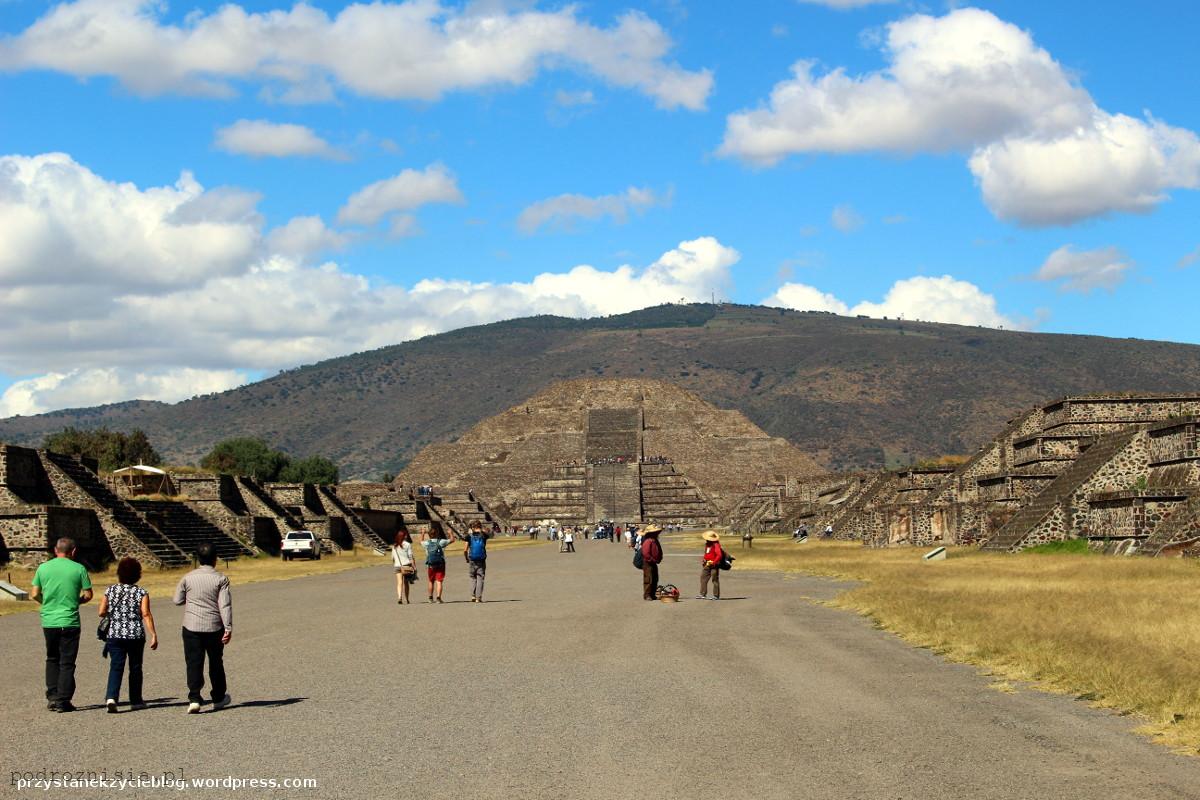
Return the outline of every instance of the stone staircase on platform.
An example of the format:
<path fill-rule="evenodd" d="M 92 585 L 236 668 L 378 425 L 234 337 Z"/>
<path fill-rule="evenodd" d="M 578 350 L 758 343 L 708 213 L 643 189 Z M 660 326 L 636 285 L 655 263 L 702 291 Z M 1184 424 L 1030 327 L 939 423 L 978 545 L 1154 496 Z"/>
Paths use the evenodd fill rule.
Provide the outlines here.
<path fill-rule="evenodd" d="M 102 483 L 96 473 L 71 456 L 47 451 L 38 451 L 51 481 L 60 475 L 75 488 L 76 501 L 96 511 L 113 547 L 114 555 L 149 555 L 166 567 L 181 567 L 190 563 L 190 555 L 184 552 L 160 531 L 153 526 L 128 503 L 115 495 Z M 133 538 L 141 547 L 126 553 L 120 544 L 123 536 Z M 54 486 L 64 502 L 72 499 L 63 495 L 73 494 L 68 487 Z"/>
<path fill-rule="evenodd" d="M 677 524 L 710 527 L 717 523 L 718 516 L 708 497 L 684 475 L 677 472 L 672 464 L 666 463 L 661 464 L 648 463 L 640 465 L 642 520 L 662 524 Z"/>
<path fill-rule="evenodd" d="M 544 519 L 553 519 L 567 525 L 582 525 L 587 521 L 589 500 L 588 491 L 588 467 L 580 465 L 555 466 L 551 477 L 544 479 L 532 493 L 517 506 L 510 520 L 513 525 L 530 525 Z"/>
<path fill-rule="evenodd" d="M 588 521 L 608 520 L 620 523 L 641 521 L 642 517 L 641 483 L 639 465 L 635 462 L 611 464 L 596 464 L 587 466 L 588 484 Z"/>
<path fill-rule="evenodd" d="M 326 485 L 316 485 L 316 492 L 318 500 L 322 505 L 326 516 L 331 517 L 340 516 L 344 519 L 355 542 L 361 545 L 382 551 L 386 550 L 388 546 L 380 536 L 369 526 Z"/>
<path fill-rule="evenodd" d="M 215 548 L 219 557 L 223 559 L 230 559 L 254 555 L 253 551 L 198 514 L 182 502 L 176 501 L 133 500 L 129 503 L 184 553 L 195 553 L 197 545 L 210 542 Z"/>
<path fill-rule="evenodd" d="M 1132 428 L 1101 437 L 1093 444 L 1069 467 L 1061 473 L 1030 503 L 1018 510 L 996 534 L 983 545 L 982 549 L 997 552 L 1015 552 L 1029 545 L 1026 541 L 1047 518 L 1059 511 L 1062 502 L 1069 499 L 1078 489 L 1106 464 L 1139 433 L 1138 429 Z"/>
<path fill-rule="evenodd" d="M 779 484 L 760 484 L 736 505 L 730 515 L 730 529 L 734 531 L 756 533 L 775 529 L 782 520 L 782 498 L 786 491 L 786 486 Z"/>

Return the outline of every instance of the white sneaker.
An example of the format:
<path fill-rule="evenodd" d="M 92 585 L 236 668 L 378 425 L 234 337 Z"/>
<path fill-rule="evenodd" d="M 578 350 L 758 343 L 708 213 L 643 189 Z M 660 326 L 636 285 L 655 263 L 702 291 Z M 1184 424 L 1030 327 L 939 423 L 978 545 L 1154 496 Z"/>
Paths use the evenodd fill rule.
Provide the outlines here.
<path fill-rule="evenodd" d="M 195 714 L 199 713 L 201 708 L 201 704 L 197 702 L 191 702 L 188 707 L 187 712 L 189 714 Z"/>
<path fill-rule="evenodd" d="M 213 703 L 213 711 L 220 710 L 230 705 L 232 701 L 230 696 L 227 692 L 220 700 L 215 700 Z"/>
<path fill-rule="evenodd" d="M 106 700 L 107 713 L 114 713 L 112 714 L 118 713 L 117 700 L 110 698 Z"/>

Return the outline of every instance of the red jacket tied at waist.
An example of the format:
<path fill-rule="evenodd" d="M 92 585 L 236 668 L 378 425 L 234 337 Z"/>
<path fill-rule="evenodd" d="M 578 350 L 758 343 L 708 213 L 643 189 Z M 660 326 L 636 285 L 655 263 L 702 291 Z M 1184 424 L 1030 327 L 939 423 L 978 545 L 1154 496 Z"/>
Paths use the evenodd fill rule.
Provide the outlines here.
<path fill-rule="evenodd" d="M 722 559 L 723 555 L 719 542 L 706 542 L 705 550 L 701 560 L 704 565 L 712 565 L 719 564 Z"/>
<path fill-rule="evenodd" d="M 650 537 L 646 537 L 641 546 L 641 550 L 644 563 L 649 564 L 657 564 L 661 563 L 663 556 L 662 548 L 657 539 Z"/>

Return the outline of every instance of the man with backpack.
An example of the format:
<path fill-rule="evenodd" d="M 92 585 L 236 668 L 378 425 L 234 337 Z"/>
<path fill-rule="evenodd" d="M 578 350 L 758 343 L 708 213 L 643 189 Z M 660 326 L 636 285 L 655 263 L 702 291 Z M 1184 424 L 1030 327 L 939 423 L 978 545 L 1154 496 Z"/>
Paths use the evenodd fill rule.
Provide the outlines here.
<path fill-rule="evenodd" d="M 486 542 L 492 535 L 482 530 L 482 524 L 478 521 L 474 521 L 471 525 L 466 546 L 464 550 L 464 556 L 468 565 L 468 573 L 472 588 L 472 603 L 482 603 L 487 559 Z"/>
<path fill-rule="evenodd" d="M 656 600 L 659 576 L 658 567 L 663 559 L 663 552 L 657 536 L 662 532 L 661 526 L 651 524 L 641 531 L 641 544 L 635 551 L 635 566 L 640 565 L 643 575 L 643 600 Z"/>
<path fill-rule="evenodd" d="M 446 538 L 439 524 L 434 522 L 434 530 L 432 536 L 428 530 L 422 533 L 422 545 L 426 553 L 425 563 L 428 571 L 429 588 L 428 603 L 434 603 L 436 598 L 436 603 L 442 603 L 443 585 L 446 573 L 445 548 L 457 538 L 452 528 L 450 532 L 450 539 Z"/>

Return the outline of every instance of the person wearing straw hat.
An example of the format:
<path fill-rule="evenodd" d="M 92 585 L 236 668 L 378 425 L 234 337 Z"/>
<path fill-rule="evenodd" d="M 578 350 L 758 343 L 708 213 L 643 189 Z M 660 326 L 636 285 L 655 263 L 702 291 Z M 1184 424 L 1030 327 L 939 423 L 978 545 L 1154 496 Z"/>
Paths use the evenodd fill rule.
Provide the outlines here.
<path fill-rule="evenodd" d="M 695 599 L 708 599 L 707 594 L 710 578 L 713 586 L 713 600 L 720 600 L 720 566 L 723 556 L 719 534 L 712 530 L 704 531 L 705 548 L 702 558 L 702 570 L 700 584 L 700 593 Z"/>
<path fill-rule="evenodd" d="M 640 546 L 642 558 L 643 584 L 643 600 L 656 600 L 658 585 L 658 568 L 663 558 L 662 548 L 658 540 L 658 536 L 662 531 L 661 526 L 653 524 L 642 530 L 642 541 Z"/>

